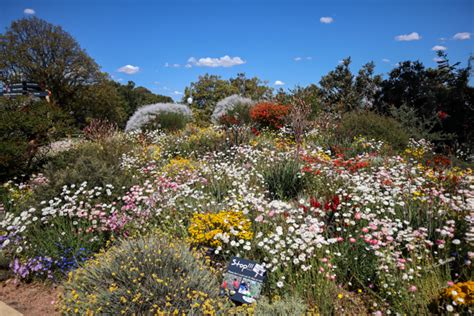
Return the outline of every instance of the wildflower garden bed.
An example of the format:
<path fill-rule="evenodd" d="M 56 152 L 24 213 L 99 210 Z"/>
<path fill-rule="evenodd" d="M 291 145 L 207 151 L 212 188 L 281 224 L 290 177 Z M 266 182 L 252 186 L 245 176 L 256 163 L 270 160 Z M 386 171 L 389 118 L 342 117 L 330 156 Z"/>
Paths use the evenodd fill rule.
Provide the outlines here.
<path fill-rule="evenodd" d="M 56 303 L 56 311 L 68 315 L 173 313 L 196 314 L 260 314 L 264 315 L 343 314 L 390 314 L 468 313 L 473 303 L 472 259 L 474 194 L 473 176 L 471 169 L 454 167 L 451 160 L 436 155 L 428 142 L 411 140 L 405 149 L 396 152 L 388 143 L 359 137 L 341 145 L 334 128 L 327 128 L 323 129 L 315 122 L 296 147 L 294 134 L 286 129 L 256 129 L 212 126 L 204 128 L 190 125 L 178 132 L 119 132 L 79 143 L 67 151 L 58 153 L 42 172 L 21 183 L 13 181 L 4 184 L 4 217 L 0 225 L 0 247 L 19 283 L 43 280 L 48 284 L 62 284 L 64 292 Z M 237 306 L 218 293 L 229 258 L 236 256 L 262 263 L 268 272 L 260 297 L 255 304 Z"/>

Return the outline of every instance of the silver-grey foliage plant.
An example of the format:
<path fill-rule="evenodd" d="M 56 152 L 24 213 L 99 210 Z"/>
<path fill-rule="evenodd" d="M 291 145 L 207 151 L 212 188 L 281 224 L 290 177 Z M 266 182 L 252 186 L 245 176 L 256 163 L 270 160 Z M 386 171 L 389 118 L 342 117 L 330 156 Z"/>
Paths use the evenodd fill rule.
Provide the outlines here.
<path fill-rule="evenodd" d="M 256 103 L 252 100 L 238 95 L 232 95 L 230 96 L 225 98 L 219 101 L 216 105 L 214 109 L 213 113 L 211 117 L 213 123 L 218 123 L 220 117 L 226 114 L 231 110 L 238 105 L 247 105 L 250 107 L 254 105 Z"/>
<path fill-rule="evenodd" d="M 163 112 L 167 112 L 180 113 L 186 116 L 191 117 L 192 113 L 189 107 L 183 104 L 165 103 L 157 103 L 143 106 L 137 109 L 133 115 L 131 116 L 126 125 L 125 131 L 129 131 L 136 130 L 140 129 L 155 118 L 159 114 Z"/>

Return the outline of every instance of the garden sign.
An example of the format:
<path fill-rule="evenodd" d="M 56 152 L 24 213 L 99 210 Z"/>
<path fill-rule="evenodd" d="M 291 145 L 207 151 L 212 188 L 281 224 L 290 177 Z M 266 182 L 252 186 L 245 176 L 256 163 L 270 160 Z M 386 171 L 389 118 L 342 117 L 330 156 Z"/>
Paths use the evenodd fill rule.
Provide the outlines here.
<path fill-rule="evenodd" d="M 229 263 L 227 271 L 224 275 L 224 279 L 221 285 L 221 295 L 228 295 L 232 301 L 242 303 L 253 303 L 259 296 L 264 282 L 266 271 L 265 267 L 253 261 L 237 257 L 233 257 Z"/>

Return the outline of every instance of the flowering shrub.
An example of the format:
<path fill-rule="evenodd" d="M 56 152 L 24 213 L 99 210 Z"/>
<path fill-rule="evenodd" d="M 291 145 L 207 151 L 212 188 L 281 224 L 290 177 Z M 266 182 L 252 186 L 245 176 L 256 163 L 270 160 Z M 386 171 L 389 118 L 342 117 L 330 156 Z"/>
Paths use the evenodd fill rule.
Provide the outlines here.
<path fill-rule="evenodd" d="M 192 244 L 199 245 L 208 246 L 221 249 L 228 245 L 237 247 L 241 246 L 245 249 L 249 249 L 251 243 L 247 242 L 253 238 L 253 233 L 251 229 L 251 222 L 244 214 L 238 211 L 221 211 L 217 213 L 195 213 L 192 218 L 191 222 L 188 229 L 189 235 L 189 239 Z"/>
<path fill-rule="evenodd" d="M 272 103 L 265 102 L 263 103 L 259 103 L 252 107 L 250 111 L 250 115 L 252 120 L 257 123 L 261 127 L 267 127 L 273 129 L 278 129 L 284 126 L 285 118 L 289 113 L 290 107 L 286 105 L 280 105 Z"/>
<path fill-rule="evenodd" d="M 233 95 L 223 99 L 217 103 L 212 114 L 211 119 L 214 123 L 221 123 L 224 121 L 232 124 L 230 125 L 238 124 L 242 122 L 246 123 L 248 112 L 250 108 L 254 103 L 251 99 L 242 97 L 238 95 Z"/>
<path fill-rule="evenodd" d="M 107 121 L 107 120 L 94 119 L 83 129 L 83 133 L 86 139 L 94 141 L 98 141 L 103 140 L 109 138 L 113 136 L 117 133 L 118 129 L 116 124 Z"/>
<path fill-rule="evenodd" d="M 107 314 L 111 315 L 130 314 L 156 314 L 160 315 L 183 314 L 195 314 L 208 315 L 215 314 L 216 310 L 225 310 L 225 301 L 218 298 L 219 281 L 215 274 L 190 252 L 186 244 L 158 234 L 125 241 L 104 253 L 99 254 L 96 258 L 88 262 L 85 267 L 71 273 L 64 287 L 64 296 L 62 300 L 61 312 L 66 315 L 78 315 Z M 98 275 L 101 281 L 97 282 Z"/>

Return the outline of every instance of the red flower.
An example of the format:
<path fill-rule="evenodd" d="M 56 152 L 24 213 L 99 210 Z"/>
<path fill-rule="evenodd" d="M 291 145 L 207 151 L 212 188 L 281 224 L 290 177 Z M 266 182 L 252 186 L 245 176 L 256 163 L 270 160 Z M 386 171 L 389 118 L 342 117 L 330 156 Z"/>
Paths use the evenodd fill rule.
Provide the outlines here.
<path fill-rule="evenodd" d="M 438 113 L 437 114 L 439 119 L 442 120 L 446 119 L 448 116 L 448 114 L 446 112 L 442 111 L 438 111 Z"/>
<path fill-rule="evenodd" d="M 253 128 L 252 126 L 251 131 L 255 136 L 259 136 L 260 134 L 260 133 L 254 126 Z"/>
<path fill-rule="evenodd" d="M 310 201 L 310 203 L 311 207 L 316 208 L 322 207 L 321 206 L 321 205 L 315 198 L 311 198 Z"/>
<path fill-rule="evenodd" d="M 288 115 L 290 108 L 289 106 L 276 104 L 267 102 L 263 102 L 256 105 L 250 110 L 251 119 L 263 127 L 268 127 L 273 129 L 277 129 L 281 128 L 284 124 L 284 118 Z"/>

